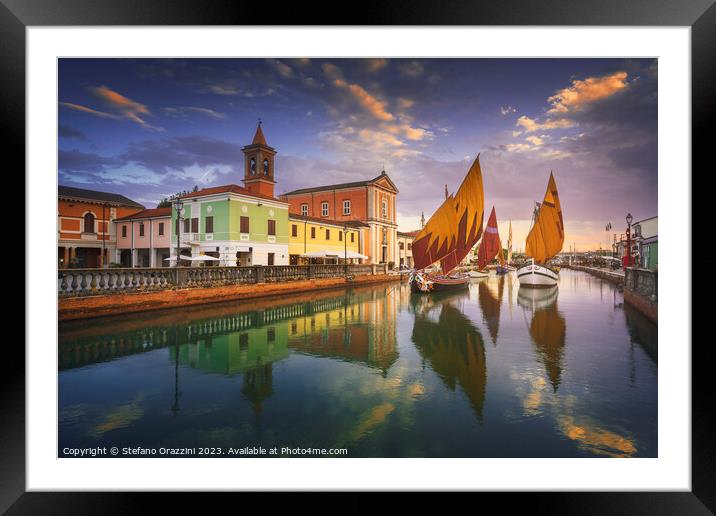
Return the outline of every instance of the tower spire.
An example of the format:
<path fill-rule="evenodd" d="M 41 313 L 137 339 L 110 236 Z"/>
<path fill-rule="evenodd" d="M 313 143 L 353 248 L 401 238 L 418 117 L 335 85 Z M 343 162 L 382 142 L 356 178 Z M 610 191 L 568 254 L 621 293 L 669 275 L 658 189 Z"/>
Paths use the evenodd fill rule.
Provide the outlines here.
<path fill-rule="evenodd" d="M 252 143 L 252 145 L 259 144 L 263 145 L 267 145 L 265 137 L 262 130 L 262 121 L 259 117 L 257 127 Z"/>

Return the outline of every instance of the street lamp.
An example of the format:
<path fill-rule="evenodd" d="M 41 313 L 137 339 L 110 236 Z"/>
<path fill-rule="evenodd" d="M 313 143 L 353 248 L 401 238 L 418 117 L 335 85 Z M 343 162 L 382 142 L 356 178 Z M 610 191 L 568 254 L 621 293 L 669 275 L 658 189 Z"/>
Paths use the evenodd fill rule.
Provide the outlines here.
<path fill-rule="evenodd" d="M 631 265 L 631 248 L 630 227 L 633 220 L 632 214 L 628 213 L 626 217 L 626 221 L 628 225 L 626 234 L 627 240 L 627 248 L 626 261 L 625 268 Z"/>
<path fill-rule="evenodd" d="M 181 226 L 183 203 L 180 199 L 175 199 L 174 205 L 177 215 L 176 233 L 177 235 L 176 266 L 179 267 L 180 261 L 180 246 Z"/>

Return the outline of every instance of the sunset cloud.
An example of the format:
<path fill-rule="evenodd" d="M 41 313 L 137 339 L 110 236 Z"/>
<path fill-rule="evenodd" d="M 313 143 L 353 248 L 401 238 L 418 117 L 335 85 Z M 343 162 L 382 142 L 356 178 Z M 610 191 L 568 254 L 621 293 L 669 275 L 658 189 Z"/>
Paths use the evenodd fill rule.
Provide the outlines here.
<path fill-rule="evenodd" d="M 366 67 L 368 71 L 374 73 L 386 67 L 388 63 L 387 59 L 379 58 L 373 59 L 366 59 Z"/>
<path fill-rule="evenodd" d="M 557 119 L 548 119 L 541 123 L 534 119 L 523 115 L 517 119 L 516 126 L 521 127 L 528 133 L 540 130 L 547 130 L 561 128 L 568 128 L 573 126 L 576 124 L 569 120 L 563 118 Z"/>
<path fill-rule="evenodd" d="M 134 122 L 146 128 L 161 131 L 164 129 L 149 124 L 142 118 L 145 116 L 151 116 L 151 112 L 147 106 L 131 99 L 105 86 L 89 88 L 90 93 L 103 104 L 104 111 L 73 103 L 65 102 L 59 102 L 64 106 L 82 112 L 103 118 L 119 120 L 126 119 Z"/>
<path fill-rule="evenodd" d="M 226 118 L 226 114 L 207 108 L 192 106 L 181 106 L 177 107 L 168 107 L 164 108 L 164 112 L 172 116 L 177 116 L 188 113 L 192 112 L 202 114 L 208 116 L 212 118 L 221 119 Z"/>
<path fill-rule="evenodd" d="M 390 121 L 394 119 L 394 115 L 386 110 L 386 103 L 378 99 L 367 92 L 364 88 L 357 84 L 352 84 L 348 83 L 342 79 L 334 79 L 334 86 L 345 89 L 350 92 L 363 108 L 376 118 L 383 121 Z"/>
<path fill-rule="evenodd" d="M 575 110 L 581 110 L 585 105 L 610 96 L 628 87 L 627 76 L 629 75 L 624 71 L 619 71 L 612 74 L 599 77 L 592 77 L 582 80 L 574 80 L 570 87 L 559 90 L 552 96 L 547 99 L 552 106 L 548 113 L 566 113 Z"/>

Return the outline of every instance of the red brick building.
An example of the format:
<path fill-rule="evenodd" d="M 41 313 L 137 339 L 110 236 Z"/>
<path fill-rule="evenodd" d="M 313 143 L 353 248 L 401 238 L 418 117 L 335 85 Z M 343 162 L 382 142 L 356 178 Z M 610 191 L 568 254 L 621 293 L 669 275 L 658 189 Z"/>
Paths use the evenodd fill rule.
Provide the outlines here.
<path fill-rule="evenodd" d="M 116 246 L 115 219 L 127 216 L 143 210 L 145 206 L 118 194 L 62 186 L 58 186 L 58 268 L 66 268 L 70 266 L 86 268 L 100 268 L 106 266 L 115 255 Z"/>
<path fill-rule="evenodd" d="M 396 262 L 397 215 L 396 204 L 397 188 L 384 170 L 379 176 L 369 180 L 299 189 L 285 193 L 279 197 L 289 203 L 289 214 L 342 223 L 347 222 L 360 222 L 366 225 L 361 244 L 361 253 L 369 256 L 369 263 L 379 263 Z"/>

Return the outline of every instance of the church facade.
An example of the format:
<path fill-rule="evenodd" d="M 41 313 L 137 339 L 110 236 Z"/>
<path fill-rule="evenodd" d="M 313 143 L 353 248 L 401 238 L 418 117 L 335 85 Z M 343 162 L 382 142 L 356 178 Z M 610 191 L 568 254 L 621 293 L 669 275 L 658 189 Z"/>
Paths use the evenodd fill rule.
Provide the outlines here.
<path fill-rule="evenodd" d="M 360 252 L 369 257 L 366 263 L 396 263 L 397 219 L 397 206 L 396 201 L 398 189 L 384 170 L 380 175 L 368 180 L 298 189 L 281 195 L 281 199 L 288 203 L 290 217 L 305 217 L 315 220 L 325 220 L 340 224 L 353 224 L 359 226 L 361 230 Z"/>

